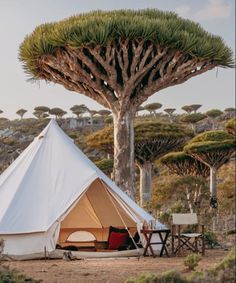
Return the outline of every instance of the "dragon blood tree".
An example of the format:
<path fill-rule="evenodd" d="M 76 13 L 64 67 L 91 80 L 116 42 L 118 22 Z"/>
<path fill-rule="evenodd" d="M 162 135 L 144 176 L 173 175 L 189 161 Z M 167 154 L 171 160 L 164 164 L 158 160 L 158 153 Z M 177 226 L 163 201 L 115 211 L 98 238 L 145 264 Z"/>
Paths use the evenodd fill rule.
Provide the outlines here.
<path fill-rule="evenodd" d="M 39 26 L 29 35 L 25 38 L 20 47 L 19 56 L 25 70 L 33 79 L 62 84 L 66 89 L 80 93 L 85 95 L 112 111 L 114 122 L 114 158 L 115 180 L 118 185 L 124 189 L 134 189 L 134 136 L 133 123 L 135 114 L 139 106 L 153 94 L 168 87 L 180 84 L 217 66 L 224 67 L 233 67 L 232 51 L 226 46 L 221 38 L 210 34 L 201 28 L 199 24 L 181 18 L 171 12 L 163 12 L 153 9 L 139 10 L 96 11 L 76 16 L 54 23 L 50 23 Z"/>
<path fill-rule="evenodd" d="M 172 124 L 168 124 L 153 122 L 143 122 L 141 123 L 137 123 L 134 127 L 135 136 L 134 143 L 134 149 L 135 161 L 140 171 L 140 204 L 142 205 L 150 200 L 152 183 L 152 164 L 154 160 L 159 158 L 167 153 L 180 147 L 189 139 L 193 136 L 191 132 L 180 126 Z M 87 140 L 87 144 L 92 147 L 110 154 L 113 152 L 113 129 L 109 127 L 96 132 L 88 136 Z M 130 196 L 134 196 L 134 190 Z"/>
<path fill-rule="evenodd" d="M 167 167 L 172 174 L 176 174 L 185 178 L 182 180 L 182 184 L 185 190 L 188 204 L 191 213 L 195 211 L 193 210 L 200 208 L 200 204 L 203 194 L 203 187 L 204 185 L 199 178 L 208 178 L 210 171 L 209 166 L 192 157 L 188 155 L 183 152 L 171 152 L 162 157 L 159 162 Z M 189 177 L 190 176 L 196 177 L 196 179 Z M 195 182 L 194 187 L 192 183 L 192 182 Z"/>
<path fill-rule="evenodd" d="M 160 123 L 151 122 L 147 123 L 142 123 L 135 125 L 135 144 L 134 148 L 135 154 L 135 159 L 136 163 L 139 168 L 140 172 L 140 205 L 142 206 L 151 199 L 152 185 L 152 163 L 157 159 L 158 159 L 169 152 L 181 147 L 186 143 L 186 141 L 192 137 L 192 132 L 191 132 L 180 126 L 173 124 L 168 124 Z"/>
<path fill-rule="evenodd" d="M 181 117 L 180 121 L 184 123 L 189 123 L 191 126 L 195 136 L 196 132 L 196 124 L 200 121 L 206 118 L 206 115 L 205 115 L 201 113 L 191 113 L 193 114 L 188 114 L 182 117 Z"/>
<path fill-rule="evenodd" d="M 195 137 L 191 140 L 189 142 L 184 148 L 184 152 L 188 154 L 207 165 L 210 169 L 210 189 L 211 197 L 210 204 L 213 208 L 217 208 L 218 204 L 217 203 L 217 171 L 222 165 L 228 161 L 232 154 L 235 150 L 236 141 L 232 135 L 223 131 L 208 131 L 210 132 L 205 132 Z"/>

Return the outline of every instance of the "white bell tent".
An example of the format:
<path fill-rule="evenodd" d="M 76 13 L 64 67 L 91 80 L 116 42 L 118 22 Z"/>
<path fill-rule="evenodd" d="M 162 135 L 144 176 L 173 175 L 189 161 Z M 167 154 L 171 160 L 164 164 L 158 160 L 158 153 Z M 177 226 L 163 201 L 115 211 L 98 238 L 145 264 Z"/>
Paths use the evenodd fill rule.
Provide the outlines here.
<path fill-rule="evenodd" d="M 55 120 L 51 120 L 47 126 L 9 167 L 0 175 L 0 239 L 4 240 L 4 254 L 18 256 L 55 251 L 56 244 L 65 245 L 70 244 L 74 233 L 81 231 L 89 232 L 98 241 L 107 241 L 110 226 L 129 228 L 130 234 L 139 231 L 144 221 L 149 222 L 154 218 L 142 209 L 123 192 L 78 149 L 71 138 L 66 135 L 57 124 Z"/>

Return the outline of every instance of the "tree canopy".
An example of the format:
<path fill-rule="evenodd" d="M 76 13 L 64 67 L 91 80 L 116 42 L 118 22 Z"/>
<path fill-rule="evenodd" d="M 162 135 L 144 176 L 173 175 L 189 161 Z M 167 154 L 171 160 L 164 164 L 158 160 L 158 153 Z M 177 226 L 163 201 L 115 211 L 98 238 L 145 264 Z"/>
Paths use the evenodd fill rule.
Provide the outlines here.
<path fill-rule="evenodd" d="M 191 140 L 189 142 L 185 147 L 185 152 L 190 154 L 209 165 L 218 168 L 226 162 L 235 149 L 235 141 L 234 137 L 230 134 L 223 131 L 208 131 L 210 132 L 205 132 L 195 137 Z"/>
<path fill-rule="evenodd" d="M 201 113 L 191 113 L 193 114 L 189 114 L 184 116 L 180 119 L 182 121 L 180 122 L 189 123 L 193 123 L 193 124 L 198 122 L 204 119 L 205 117 L 206 119 L 206 115 L 205 115 Z"/>
<path fill-rule="evenodd" d="M 36 78 L 40 77 L 40 65 L 37 59 L 41 56 L 54 53 L 57 47 L 68 46 L 76 48 L 89 44 L 105 45 L 110 41 L 128 37 L 132 39 L 145 38 L 156 44 L 167 45 L 173 48 L 187 53 L 191 56 L 205 58 L 216 61 L 217 65 L 225 67 L 232 67 L 234 64 L 232 56 L 232 51 L 225 45 L 223 40 L 219 36 L 215 36 L 207 32 L 198 24 L 189 20 L 182 19 L 176 14 L 172 12 L 164 12 L 154 9 L 148 9 L 144 10 L 135 10 L 97 11 L 70 17 L 69 18 L 58 22 L 43 24 L 36 28 L 32 34 L 27 36 L 21 45 L 19 57 L 24 64 L 26 70 Z"/>
<path fill-rule="evenodd" d="M 188 155 L 183 152 L 172 152 L 163 156 L 159 161 L 162 164 L 168 167 L 168 168 L 171 172 L 172 173 L 182 176 L 187 175 L 192 175 L 205 177 L 209 177 L 209 167 L 205 165 L 205 164 L 194 158 L 189 155 Z"/>
<path fill-rule="evenodd" d="M 220 110 L 218 109 L 214 109 L 210 110 L 205 113 L 208 117 L 213 118 L 215 118 L 223 114 L 224 113 Z"/>

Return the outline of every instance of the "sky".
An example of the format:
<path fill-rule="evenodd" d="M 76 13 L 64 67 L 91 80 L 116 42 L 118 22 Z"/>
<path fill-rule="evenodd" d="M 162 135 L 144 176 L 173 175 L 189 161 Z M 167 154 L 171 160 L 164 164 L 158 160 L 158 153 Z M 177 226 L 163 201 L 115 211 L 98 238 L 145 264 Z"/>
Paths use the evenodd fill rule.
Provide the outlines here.
<path fill-rule="evenodd" d="M 66 90 L 62 86 L 53 84 L 47 84 L 42 81 L 40 83 L 31 83 L 27 81 L 27 77 L 18 58 L 18 53 L 19 47 L 26 35 L 31 33 L 38 25 L 48 22 L 57 21 L 61 20 L 70 16 L 94 10 L 134 9 L 155 8 L 167 11 L 174 11 L 184 18 L 190 19 L 200 23 L 204 29 L 214 34 L 222 37 L 227 45 L 232 49 L 235 55 L 235 0 L 121 0 L 55 0 L 0 0 L 0 36 L 1 40 L 0 49 L 0 108 L 3 112 L 0 117 L 5 117 L 11 119 L 17 118 L 16 111 L 21 108 L 28 110 L 24 117 L 31 117 L 34 107 L 42 105 L 50 107 L 59 107 L 68 112 L 68 116 L 72 116 L 70 109 L 73 105 L 80 104 L 85 104 L 91 109 L 99 110 L 103 107 L 84 95 Z M 228 107 L 235 107 L 235 69 L 216 68 L 199 76 L 192 78 L 183 84 L 165 89 L 151 96 L 144 104 L 158 102 L 163 105 L 160 111 L 166 108 L 176 108 L 176 113 L 182 113 L 181 107 L 184 105 L 197 104 L 201 104 L 200 112 L 204 112 L 208 110 L 217 108 L 223 110 Z"/>

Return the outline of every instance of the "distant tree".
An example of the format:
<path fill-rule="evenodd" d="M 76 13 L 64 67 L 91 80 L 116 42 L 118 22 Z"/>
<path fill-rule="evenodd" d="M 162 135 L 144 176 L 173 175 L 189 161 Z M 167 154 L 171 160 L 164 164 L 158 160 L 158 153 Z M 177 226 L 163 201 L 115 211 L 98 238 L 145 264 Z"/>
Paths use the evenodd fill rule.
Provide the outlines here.
<path fill-rule="evenodd" d="M 235 136 L 236 136 L 236 118 L 233 118 L 229 120 L 225 123 L 225 128 L 227 132 Z"/>
<path fill-rule="evenodd" d="M 164 113 L 165 111 L 168 115 L 171 123 L 175 122 L 174 121 L 173 113 L 174 113 L 176 109 L 174 108 L 166 108 L 165 110 L 164 108 Z"/>
<path fill-rule="evenodd" d="M 164 165 L 168 168 L 171 174 L 176 174 L 180 176 L 187 176 L 189 175 L 198 177 L 195 179 L 189 178 L 187 177 L 178 181 L 178 184 L 182 186 L 185 192 L 190 212 L 194 212 L 200 208 L 202 198 L 204 195 L 204 182 L 200 182 L 199 176 L 201 178 L 205 178 L 209 177 L 210 170 L 207 165 L 192 157 L 188 155 L 183 152 L 172 152 L 160 158 L 159 162 Z M 193 181 L 195 181 L 193 185 Z"/>
<path fill-rule="evenodd" d="M 182 117 L 181 117 L 180 121 L 184 123 L 190 124 L 194 133 L 195 136 L 196 132 L 196 123 L 206 118 L 206 115 L 199 113 L 191 113 L 193 114 L 188 114 Z"/>
<path fill-rule="evenodd" d="M 210 110 L 205 113 L 207 117 L 209 117 L 212 124 L 212 130 L 215 130 L 216 128 L 216 118 L 222 115 L 224 113 L 220 110 L 216 109 L 211 109 L 213 110 Z"/>
<path fill-rule="evenodd" d="M 46 106 L 38 106 L 34 108 L 34 111 L 47 112 L 51 111 L 50 110 L 50 108 Z"/>
<path fill-rule="evenodd" d="M 179 125 L 173 124 L 168 124 L 152 122 L 146 122 L 135 125 L 135 157 L 136 163 L 139 168 L 140 172 L 140 201 L 141 207 L 151 199 L 152 185 L 152 164 L 155 160 L 160 158 L 165 154 L 178 148 L 184 145 L 188 139 L 192 138 L 192 132 L 187 130 Z"/>
<path fill-rule="evenodd" d="M 162 106 L 162 104 L 158 103 L 149 103 L 151 104 L 146 104 L 144 107 L 144 109 L 150 112 L 150 114 L 154 114 L 155 117 L 156 115 L 156 110 L 160 109 Z"/>
<path fill-rule="evenodd" d="M 20 109 L 15 113 L 21 117 L 22 120 L 24 115 L 24 114 L 28 111 L 24 109 Z"/>
<path fill-rule="evenodd" d="M 111 113 L 111 111 L 104 109 L 100 110 L 96 112 L 103 117 L 106 117 L 110 115 Z"/>
<path fill-rule="evenodd" d="M 61 108 L 56 107 L 51 109 L 50 109 L 49 113 L 52 115 L 55 115 L 56 120 L 57 119 L 63 117 L 67 112 L 61 109 Z"/>
<path fill-rule="evenodd" d="M 226 113 L 227 118 L 232 118 L 236 116 L 236 108 L 230 107 L 225 109 L 224 110 L 225 114 Z"/>
<path fill-rule="evenodd" d="M 210 189 L 211 197 L 210 204 L 213 208 L 217 208 L 217 190 L 216 177 L 217 171 L 223 164 L 227 162 L 232 154 L 235 150 L 235 141 L 234 136 L 223 131 L 209 131 L 198 135 L 191 140 L 189 142 L 184 148 L 184 152 L 190 155 L 195 158 L 201 162 L 205 163 L 210 169 Z"/>
<path fill-rule="evenodd" d="M 202 105 L 198 104 L 194 104 L 190 105 L 190 107 L 194 112 L 195 113 L 196 113 L 198 109 L 202 107 Z"/>
<path fill-rule="evenodd" d="M 0 108 L 0 114 L 4 113 L 3 112 Z"/>
<path fill-rule="evenodd" d="M 44 24 L 36 28 L 32 34 L 26 37 L 20 48 L 19 57 L 23 64 L 24 70 L 36 80 L 43 80 L 63 85 L 66 89 L 86 95 L 112 111 L 114 120 L 115 155 L 114 153 L 115 181 L 123 190 L 129 189 L 134 196 L 134 130 L 133 126 L 135 114 L 138 107 L 152 95 L 168 87 L 180 84 L 217 66 L 224 67 L 234 67 L 233 51 L 226 46 L 221 38 L 210 34 L 192 21 L 180 18 L 175 13 L 151 9 L 141 10 L 96 11 L 72 17 L 59 22 Z"/>
<path fill-rule="evenodd" d="M 76 118 L 80 118 L 82 114 L 86 113 L 87 111 L 88 113 L 88 109 L 86 105 L 82 104 L 80 105 L 75 105 L 69 109 L 74 113 L 72 114 L 74 114 L 78 117 Z"/>
<path fill-rule="evenodd" d="M 192 133 L 184 128 L 180 126 L 172 124 L 168 124 L 153 122 L 145 122 L 136 124 L 134 128 L 135 132 L 135 159 L 136 163 L 139 168 L 140 172 L 140 202 L 142 206 L 148 201 L 150 200 L 151 192 L 152 179 L 151 175 L 152 169 L 152 163 L 154 160 L 184 144 L 192 135 Z M 87 137 L 87 144 L 92 147 L 110 154 L 112 154 L 113 150 L 113 131 L 112 127 L 108 127 L 110 128 L 105 128 Z"/>
<path fill-rule="evenodd" d="M 193 109 L 190 105 L 186 105 L 181 108 L 183 110 L 188 114 L 191 114 L 193 111 Z"/>
<path fill-rule="evenodd" d="M 34 111 L 33 115 L 37 117 L 39 119 L 41 119 L 49 117 L 49 114 L 48 114 L 50 110 L 50 108 L 46 106 L 38 106 L 34 108 Z"/>

